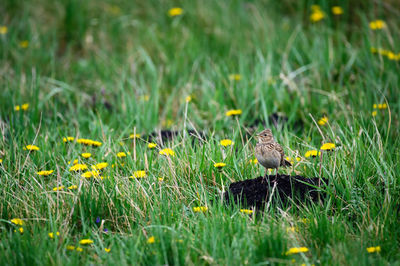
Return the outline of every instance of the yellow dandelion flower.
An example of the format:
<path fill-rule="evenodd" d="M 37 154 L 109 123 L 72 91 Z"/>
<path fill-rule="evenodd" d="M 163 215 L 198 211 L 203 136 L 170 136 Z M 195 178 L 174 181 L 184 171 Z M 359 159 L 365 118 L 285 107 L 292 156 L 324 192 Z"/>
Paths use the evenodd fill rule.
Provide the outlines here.
<path fill-rule="evenodd" d="M 68 250 L 75 250 L 75 246 L 69 245 L 65 248 Z"/>
<path fill-rule="evenodd" d="M 59 187 L 55 187 L 54 186 L 53 191 L 59 191 L 65 188 L 65 186 L 60 186 Z"/>
<path fill-rule="evenodd" d="M 285 161 L 291 162 L 289 163 L 293 165 L 294 163 L 294 159 L 290 157 L 287 156 L 285 159 L 287 160 Z"/>
<path fill-rule="evenodd" d="M 245 214 L 249 214 L 249 215 L 253 213 L 253 210 L 247 209 L 240 209 L 240 212 Z"/>
<path fill-rule="evenodd" d="M 370 253 L 375 253 L 375 252 L 377 253 L 381 251 L 381 247 L 380 246 L 376 246 L 374 247 L 370 247 L 366 248 L 367 252 Z"/>
<path fill-rule="evenodd" d="M 320 156 L 321 152 L 320 154 L 320 151 L 314 150 L 310 150 L 306 152 L 305 155 L 306 158 L 311 157 L 315 157 Z"/>
<path fill-rule="evenodd" d="M 242 114 L 242 110 L 240 109 L 231 109 L 233 110 L 228 110 L 225 115 L 229 117 L 230 116 L 237 116 Z"/>
<path fill-rule="evenodd" d="M 21 106 L 17 105 L 15 106 L 14 107 L 15 112 L 16 111 L 20 111 L 20 107 Z"/>
<path fill-rule="evenodd" d="M 54 234 L 55 233 L 51 232 L 47 234 L 49 235 L 48 236 L 52 239 L 54 238 Z M 58 236 L 61 234 L 57 231 L 56 234 Z"/>
<path fill-rule="evenodd" d="M 156 237 L 152 236 L 148 238 L 147 241 L 148 244 L 151 244 L 155 243 L 155 238 Z"/>
<path fill-rule="evenodd" d="M 235 144 L 234 143 L 232 140 L 228 139 L 224 139 L 220 141 L 220 145 L 224 146 L 225 147 Z"/>
<path fill-rule="evenodd" d="M 24 149 L 31 151 L 38 151 L 39 149 L 39 147 L 35 145 L 26 145 Z"/>
<path fill-rule="evenodd" d="M 197 213 L 198 212 L 206 212 L 208 209 L 208 207 L 204 206 L 199 206 L 197 207 L 193 207 L 193 211 Z"/>
<path fill-rule="evenodd" d="M 69 171 L 81 171 L 89 169 L 87 168 L 89 167 L 85 164 L 77 164 L 73 165 L 73 166 L 69 168 Z"/>
<path fill-rule="evenodd" d="M 131 175 L 130 178 L 142 178 L 146 177 L 147 173 L 146 175 L 146 171 L 142 170 L 138 171 L 135 171 L 132 177 Z"/>
<path fill-rule="evenodd" d="M 26 103 L 21 105 L 21 109 L 25 111 L 28 110 L 29 106 L 29 103 Z"/>
<path fill-rule="evenodd" d="M 381 104 L 378 104 L 378 109 L 386 109 L 387 108 L 387 104 L 385 103 Z"/>
<path fill-rule="evenodd" d="M 80 247 L 78 247 L 77 246 L 76 251 L 81 252 L 84 250 Z"/>
<path fill-rule="evenodd" d="M 164 180 L 164 178 L 160 177 L 158 179 L 159 182 L 163 182 Z"/>
<path fill-rule="evenodd" d="M 310 17 L 311 22 L 315 22 L 314 23 L 319 21 L 323 19 L 325 15 L 324 14 L 320 9 L 315 9 L 317 10 L 314 10 L 310 16 Z"/>
<path fill-rule="evenodd" d="M 86 158 L 90 158 L 92 154 L 90 153 L 82 153 L 81 155 L 82 157 L 88 159 Z"/>
<path fill-rule="evenodd" d="M 95 165 L 92 165 L 91 168 L 95 170 L 101 170 L 107 167 L 108 165 L 108 163 L 106 162 L 102 162 Z"/>
<path fill-rule="evenodd" d="M 377 114 L 377 111 L 374 111 L 371 113 L 374 118 Z"/>
<path fill-rule="evenodd" d="M 0 165 L 3 161 L 3 159 L 0 159 Z"/>
<path fill-rule="evenodd" d="M 53 173 L 55 171 L 53 170 L 45 170 L 37 172 L 38 175 L 43 176 L 47 176 Z"/>
<path fill-rule="evenodd" d="M 87 245 L 92 244 L 95 242 L 93 240 L 89 239 L 83 239 L 79 241 L 79 244 L 82 245 Z"/>
<path fill-rule="evenodd" d="M 258 162 L 257 158 L 253 158 L 255 159 L 251 159 L 250 158 L 249 163 L 256 165 Z"/>
<path fill-rule="evenodd" d="M 24 233 L 24 231 L 23 227 L 21 227 L 17 230 L 22 234 Z"/>
<path fill-rule="evenodd" d="M 15 218 L 10 220 L 13 224 L 22 226 L 23 225 L 25 224 L 23 220 L 18 218 Z"/>
<path fill-rule="evenodd" d="M 386 27 L 386 23 L 382 20 L 374 20 L 376 21 L 371 21 L 369 24 L 370 29 L 374 30 L 378 30 L 382 29 Z"/>
<path fill-rule="evenodd" d="M 7 34 L 8 30 L 7 26 L 2 26 L 4 25 L 0 26 L 0 35 L 4 35 Z"/>
<path fill-rule="evenodd" d="M 172 149 L 168 148 L 166 148 L 159 151 L 160 156 L 161 155 L 170 156 L 174 156 L 175 154 L 175 153 Z"/>
<path fill-rule="evenodd" d="M 373 104 L 373 109 L 376 109 L 377 108 L 377 104 Z"/>
<path fill-rule="evenodd" d="M 111 249 L 109 248 L 104 248 L 105 252 L 109 253 Z"/>
<path fill-rule="evenodd" d="M 302 253 L 307 252 L 310 250 L 306 247 L 293 247 L 295 248 L 291 248 L 284 254 L 288 255 Z"/>
<path fill-rule="evenodd" d="M 20 42 L 19 43 L 19 47 L 22 48 L 27 48 L 29 45 L 29 41 L 28 40 L 24 40 Z"/>
<path fill-rule="evenodd" d="M 156 147 L 158 145 L 155 143 L 150 143 L 146 146 L 150 149 L 152 149 Z"/>
<path fill-rule="evenodd" d="M 320 150 L 331 150 L 335 148 L 335 144 L 333 143 L 325 143 L 321 146 Z"/>
<path fill-rule="evenodd" d="M 72 185 L 67 188 L 70 190 L 76 189 L 79 187 L 76 185 Z"/>
<path fill-rule="evenodd" d="M 339 6 L 333 6 L 332 9 L 331 8 L 333 14 L 336 15 L 342 15 L 343 13 L 343 9 Z"/>
<path fill-rule="evenodd" d="M 185 98 L 185 102 L 188 103 L 192 100 L 192 97 L 190 95 Z"/>
<path fill-rule="evenodd" d="M 118 152 L 117 155 L 117 157 L 122 158 L 127 156 L 125 152 Z"/>
<path fill-rule="evenodd" d="M 97 141 L 92 141 L 92 144 L 90 145 L 97 147 L 101 146 L 103 144 L 101 142 Z"/>
<path fill-rule="evenodd" d="M 91 177 L 95 178 L 100 176 L 100 173 L 96 170 L 91 170 L 93 171 L 88 171 L 82 174 L 81 176 L 85 178 L 91 178 Z"/>
<path fill-rule="evenodd" d="M 175 7 L 170 9 L 169 8 L 168 14 L 171 18 L 172 17 L 178 16 L 183 14 L 183 9 L 179 7 Z"/>
<path fill-rule="evenodd" d="M 241 80 L 241 75 L 239 74 L 230 74 L 229 77 L 230 80 L 239 81 Z"/>
<path fill-rule="evenodd" d="M 328 117 L 325 116 L 323 117 L 318 121 L 318 125 L 322 126 L 326 124 L 328 121 Z"/>
<path fill-rule="evenodd" d="M 220 163 L 216 163 L 215 162 L 214 167 L 220 169 L 226 166 L 226 164 L 222 162 L 218 162 Z"/>
<path fill-rule="evenodd" d="M 64 143 L 70 142 L 74 141 L 74 137 L 70 136 L 66 137 L 64 137 L 63 140 Z"/>
<path fill-rule="evenodd" d="M 142 136 L 139 134 L 130 134 L 129 138 L 132 139 L 139 138 Z"/>

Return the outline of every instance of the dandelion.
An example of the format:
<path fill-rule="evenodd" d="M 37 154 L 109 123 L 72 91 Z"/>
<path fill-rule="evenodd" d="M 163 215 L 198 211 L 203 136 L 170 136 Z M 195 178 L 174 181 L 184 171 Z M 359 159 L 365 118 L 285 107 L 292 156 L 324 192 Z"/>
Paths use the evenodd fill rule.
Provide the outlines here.
<path fill-rule="evenodd" d="M 310 18 L 311 22 L 315 22 L 314 23 L 319 21 L 323 19 L 325 15 L 318 5 L 313 5 L 312 7 L 311 5 L 312 12 L 310 16 Z"/>
<path fill-rule="evenodd" d="M 38 175 L 43 176 L 48 176 L 54 172 L 54 170 L 45 170 L 37 172 Z"/>
<path fill-rule="evenodd" d="M 78 247 L 77 246 L 76 251 L 81 252 L 84 250 L 80 247 Z"/>
<path fill-rule="evenodd" d="M 87 245 L 95 243 L 94 242 L 94 241 L 90 239 L 83 239 L 79 241 L 79 244 L 83 245 Z"/>
<path fill-rule="evenodd" d="M 168 15 L 171 17 L 179 16 L 179 15 L 183 14 L 183 9 L 178 7 L 175 7 L 170 9 L 169 8 Z"/>
<path fill-rule="evenodd" d="M 25 224 L 23 220 L 18 218 L 15 218 L 10 220 L 13 224 L 22 226 L 23 225 Z"/>
<path fill-rule="evenodd" d="M 292 232 L 292 233 L 297 232 L 298 232 L 298 228 L 293 226 L 289 227 L 287 227 L 286 230 L 287 233 Z"/>
<path fill-rule="evenodd" d="M 91 157 L 92 154 L 90 153 L 82 153 L 81 156 L 86 159 Z"/>
<path fill-rule="evenodd" d="M 250 158 L 249 163 L 256 165 L 258 162 L 257 158 L 253 158 L 255 159 L 251 159 Z"/>
<path fill-rule="evenodd" d="M 17 230 L 22 234 L 24 233 L 24 231 L 23 227 L 21 227 Z M 14 231 L 15 233 L 15 230 Z"/>
<path fill-rule="evenodd" d="M 370 253 L 375 253 L 375 252 L 377 253 L 381 251 L 381 247 L 380 246 L 376 246 L 374 247 L 370 247 L 366 248 L 367 252 Z"/>
<path fill-rule="evenodd" d="M 198 212 L 206 212 L 208 209 L 208 207 L 204 206 L 199 206 L 197 207 L 193 207 L 193 211 L 197 213 Z"/>
<path fill-rule="evenodd" d="M 24 40 L 20 42 L 19 43 L 19 47 L 24 49 L 28 47 L 29 45 L 29 41 L 28 40 Z"/>
<path fill-rule="evenodd" d="M 82 144 L 88 146 L 93 146 L 98 147 L 102 145 L 102 143 L 98 141 L 92 141 L 94 140 L 79 138 L 81 139 L 77 139 L 77 143 Z"/>
<path fill-rule="evenodd" d="M 78 159 L 74 159 L 76 160 L 73 160 L 72 164 L 74 165 L 78 164 L 79 160 L 78 162 Z M 68 161 L 68 164 L 71 164 L 71 161 Z"/>
<path fill-rule="evenodd" d="M 386 109 L 387 108 L 387 104 L 385 103 L 381 104 L 378 104 L 378 109 Z"/>
<path fill-rule="evenodd" d="M 108 163 L 106 162 L 102 162 L 95 165 L 92 165 L 91 168 L 95 170 L 101 170 L 107 167 L 108 165 Z"/>
<path fill-rule="evenodd" d="M 377 114 L 377 111 L 374 111 L 371 113 L 374 118 Z"/>
<path fill-rule="evenodd" d="M 8 30 L 7 26 L 1 25 L 0 28 L 0 35 L 4 35 L 7 34 Z"/>
<path fill-rule="evenodd" d="M 151 244 L 155 243 L 155 238 L 156 237 L 152 236 L 148 238 L 147 241 L 148 244 Z"/>
<path fill-rule="evenodd" d="M 39 147 L 35 145 L 26 145 L 24 149 L 31 151 L 38 151 L 39 149 Z"/>
<path fill-rule="evenodd" d="M 188 103 L 192 100 L 192 97 L 190 95 L 185 98 L 185 102 Z"/>
<path fill-rule="evenodd" d="M 96 170 L 91 170 L 93 171 L 88 171 L 82 174 L 81 176 L 85 178 L 92 178 L 90 177 L 96 178 L 100 176 L 100 173 Z"/>
<path fill-rule="evenodd" d="M 150 143 L 146 146 L 150 149 L 154 149 L 157 145 L 156 143 Z"/>
<path fill-rule="evenodd" d="M 88 169 L 88 166 L 85 164 L 76 164 L 69 168 L 69 171 L 72 171 L 70 172 L 74 171 L 74 172 L 86 170 Z"/>
<path fill-rule="evenodd" d="M 111 249 L 109 248 L 104 248 L 105 252 L 109 253 Z"/>
<path fill-rule="evenodd" d="M 135 171 L 132 177 L 131 175 L 130 178 L 142 178 L 146 177 L 147 173 L 146 175 L 146 171 L 142 170 L 138 171 Z"/>
<path fill-rule="evenodd" d="M 220 145 L 224 146 L 225 147 L 235 144 L 234 143 L 232 140 L 228 139 L 224 139 L 220 141 Z"/>
<path fill-rule="evenodd" d="M 333 6 L 332 9 L 331 8 L 333 14 L 336 15 L 342 15 L 343 13 L 343 9 L 339 6 Z"/>
<path fill-rule="evenodd" d="M 63 140 L 64 143 L 70 142 L 74 141 L 74 137 L 70 136 L 66 137 L 64 137 Z"/>
<path fill-rule="evenodd" d="M 323 117 L 318 121 L 318 125 L 322 126 L 326 124 L 328 121 L 328 117 L 325 116 Z"/>
<path fill-rule="evenodd" d="M 160 177 L 158 179 L 159 182 L 163 182 L 164 180 L 164 178 Z"/>
<path fill-rule="evenodd" d="M 55 187 L 54 186 L 53 191 L 59 191 L 65 188 L 65 186 L 60 186 L 59 187 Z"/>
<path fill-rule="evenodd" d="M 48 236 L 52 239 L 54 238 L 54 234 L 55 233 L 51 232 L 47 234 L 49 235 Z M 56 234 L 58 236 L 61 234 L 57 231 Z"/>
<path fill-rule="evenodd" d="M 226 164 L 222 162 L 218 162 L 220 163 L 215 163 L 214 166 L 215 168 L 220 169 L 221 169 L 226 166 Z"/>
<path fill-rule="evenodd" d="M 291 162 L 289 163 L 293 165 L 294 163 L 294 159 L 290 157 L 287 156 L 285 159 L 286 161 Z"/>
<path fill-rule="evenodd" d="M 65 248 L 68 250 L 75 250 L 75 246 L 69 245 Z"/>
<path fill-rule="evenodd" d="M 117 155 L 117 157 L 122 158 L 127 156 L 125 152 L 118 152 Z"/>
<path fill-rule="evenodd" d="M 325 143 L 321 146 L 320 150 L 331 150 L 335 148 L 335 144 L 333 143 Z"/>
<path fill-rule="evenodd" d="M 382 20 L 374 20 L 376 21 L 371 21 L 369 24 L 369 26 L 371 30 L 378 30 L 382 29 L 386 27 L 386 23 Z"/>
<path fill-rule="evenodd" d="M 230 74 L 229 77 L 230 80 L 239 81 L 241 80 L 241 75 L 239 74 Z"/>
<path fill-rule="evenodd" d="M 310 157 L 314 157 L 314 158 L 318 156 L 320 156 L 321 152 L 316 150 L 310 150 L 306 152 L 305 155 L 306 158 Z"/>
<path fill-rule="evenodd" d="M 247 209 L 240 209 L 240 212 L 245 214 L 249 214 L 249 215 L 253 213 L 253 210 Z"/>
<path fill-rule="evenodd" d="M 70 190 L 76 189 L 79 187 L 76 185 L 72 185 L 67 188 Z"/>
<path fill-rule="evenodd" d="M 293 247 L 295 248 L 291 248 L 284 254 L 287 255 L 302 253 L 307 252 L 310 250 L 306 247 Z"/>
<path fill-rule="evenodd" d="M 237 116 L 242 114 L 242 110 L 240 109 L 232 109 L 230 110 L 229 110 L 226 112 L 226 116 Z"/>
<path fill-rule="evenodd" d="M 167 148 L 160 150 L 159 154 L 161 155 L 170 156 L 174 156 L 175 154 L 175 153 L 172 149 L 168 148 Z"/>
<path fill-rule="evenodd" d="M 0 159 L 0 165 L 3 161 L 3 159 Z"/>

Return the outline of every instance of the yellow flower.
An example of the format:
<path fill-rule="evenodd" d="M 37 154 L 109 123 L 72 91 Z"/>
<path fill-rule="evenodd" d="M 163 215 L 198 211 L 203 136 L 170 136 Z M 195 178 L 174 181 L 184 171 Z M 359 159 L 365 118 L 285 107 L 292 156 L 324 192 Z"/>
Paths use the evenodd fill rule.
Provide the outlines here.
<path fill-rule="evenodd" d="M 147 241 L 148 244 L 151 244 L 155 243 L 155 238 L 156 237 L 152 236 L 148 238 Z"/>
<path fill-rule="evenodd" d="M 366 248 L 367 252 L 370 253 L 379 252 L 381 251 L 381 247 L 380 246 L 376 246 L 374 247 L 370 247 Z"/>
<path fill-rule="evenodd" d="M 225 147 L 229 146 L 234 144 L 235 143 L 231 141 L 233 140 L 228 139 L 224 139 L 220 141 L 220 145 L 221 145 Z"/>
<path fill-rule="evenodd" d="M 117 157 L 122 158 L 127 156 L 125 152 L 118 152 L 117 155 Z"/>
<path fill-rule="evenodd" d="M 75 246 L 69 245 L 65 248 L 68 250 L 75 250 Z"/>
<path fill-rule="evenodd" d="M 178 7 L 173 7 L 175 8 L 171 8 L 168 12 L 168 15 L 171 17 L 178 16 L 182 14 L 183 13 L 183 9 Z"/>
<path fill-rule="evenodd" d="M 205 212 L 209 209 L 205 206 L 199 206 L 197 207 L 193 207 L 193 211 L 196 212 Z"/>
<path fill-rule="evenodd" d="M 46 170 L 48 171 L 45 170 L 43 171 L 41 171 L 37 172 L 38 175 L 43 176 L 47 176 L 53 173 L 55 171 L 53 170 Z"/>
<path fill-rule="evenodd" d="M 215 162 L 214 167 L 220 169 L 226 166 L 226 164 L 221 162 L 217 163 L 216 164 Z"/>
<path fill-rule="evenodd" d="M 18 105 L 17 104 L 14 108 L 15 111 L 20 111 L 20 106 Z"/>
<path fill-rule="evenodd" d="M 84 245 L 90 244 L 94 243 L 94 241 L 90 239 L 83 239 L 79 241 L 79 244 Z"/>
<path fill-rule="evenodd" d="M 253 212 L 253 210 L 247 209 L 240 209 L 240 212 L 243 213 L 248 214 L 252 214 Z"/>
<path fill-rule="evenodd" d="M 371 21 L 369 24 L 370 29 L 375 30 L 377 30 L 382 29 L 386 27 L 386 23 L 382 20 L 374 20 L 376 21 Z"/>
<path fill-rule="evenodd" d="M 255 165 L 259 162 L 258 161 L 256 157 L 255 159 L 250 159 L 250 161 L 249 162 Z"/>
<path fill-rule="evenodd" d="M 150 143 L 147 145 L 149 149 L 152 149 L 156 147 L 158 145 L 155 143 Z"/>
<path fill-rule="evenodd" d="M 135 171 L 133 176 L 130 176 L 130 178 L 142 178 L 146 177 L 147 173 L 146 175 L 146 171 L 142 170 L 138 171 Z"/>
<path fill-rule="evenodd" d="M 76 185 L 72 185 L 68 187 L 69 190 L 76 189 L 79 187 Z"/>
<path fill-rule="evenodd" d="M 231 74 L 230 76 L 229 74 L 229 79 L 232 80 L 238 81 L 241 80 L 241 75 L 239 74 Z"/>
<path fill-rule="evenodd" d="M 20 42 L 19 43 L 19 47 L 22 48 L 27 48 L 29 45 L 29 41 L 25 40 L 24 40 Z"/>
<path fill-rule="evenodd" d="M 0 159 L 0 165 L 3 161 L 3 159 Z"/>
<path fill-rule="evenodd" d="M 291 248 L 284 254 L 288 255 L 302 253 L 307 252 L 310 250 L 306 247 L 293 247 L 295 248 Z"/>
<path fill-rule="evenodd" d="M 69 171 L 80 171 L 88 169 L 87 165 L 85 164 L 75 164 L 74 166 L 70 167 Z"/>
<path fill-rule="evenodd" d="M 325 116 L 323 117 L 318 121 L 318 125 L 322 126 L 326 124 L 328 121 L 328 117 Z"/>
<path fill-rule="evenodd" d="M 82 144 L 89 146 L 94 146 L 98 147 L 102 145 L 102 143 L 98 141 L 94 141 L 89 139 L 85 139 L 81 138 L 82 139 L 77 139 L 77 143 Z"/>
<path fill-rule="evenodd" d="M 333 6 L 332 9 L 332 13 L 335 15 L 342 15 L 343 13 L 343 9 L 339 6 Z"/>
<path fill-rule="evenodd" d="M 107 167 L 108 165 L 108 163 L 106 162 L 102 162 L 95 165 L 92 165 L 91 168 L 95 170 L 101 170 Z"/>
<path fill-rule="evenodd" d="M 5 35 L 8 31 L 8 30 L 7 26 L 0 26 L 0 35 Z"/>
<path fill-rule="evenodd" d="M 188 104 L 192 99 L 192 97 L 190 95 L 186 97 L 185 100 Z"/>
<path fill-rule="evenodd" d="M 90 158 L 91 157 L 91 153 L 83 153 L 80 155 L 84 158 Z"/>
<path fill-rule="evenodd" d="M 74 141 L 74 137 L 70 136 L 66 137 L 64 137 L 63 140 L 64 143 L 70 142 Z"/>
<path fill-rule="evenodd" d="M 320 151 L 314 150 L 310 150 L 306 152 L 305 155 L 306 158 L 311 157 L 315 157 L 320 156 L 321 152 L 320 154 Z"/>
<path fill-rule="evenodd" d="M 132 139 L 139 138 L 142 136 L 139 134 L 130 134 L 129 138 Z"/>
<path fill-rule="evenodd" d="M 158 179 L 159 182 L 163 182 L 164 180 L 164 178 L 160 177 Z"/>
<path fill-rule="evenodd" d="M 311 23 L 312 22 L 317 22 L 323 19 L 325 15 L 324 14 L 320 9 L 315 9 L 310 16 Z"/>
<path fill-rule="evenodd" d="M 29 108 L 29 104 L 27 103 L 21 105 L 21 109 L 25 111 Z"/>
<path fill-rule="evenodd" d="M 331 150 L 335 148 L 335 144 L 333 143 L 325 143 L 321 146 L 320 150 Z"/>
<path fill-rule="evenodd" d="M 374 117 L 377 115 L 377 111 L 373 111 L 372 114 L 373 118 Z"/>
<path fill-rule="evenodd" d="M 242 114 L 242 110 L 240 109 L 231 109 L 233 110 L 229 110 L 226 112 L 226 116 L 237 116 Z"/>
<path fill-rule="evenodd" d="M 54 233 L 52 232 L 51 232 L 49 233 L 48 234 L 51 239 L 55 238 L 54 237 Z M 57 231 L 56 234 L 58 236 L 61 234 Z"/>
<path fill-rule="evenodd" d="M 174 156 L 175 154 L 175 153 L 172 149 L 168 148 L 166 148 L 159 151 L 160 156 L 161 155 L 170 156 Z"/>
<path fill-rule="evenodd" d="M 287 233 L 291 232 L 295 233 L 293 232 L 298 232 L 298 228 L 296 227 L 291 226 L 293 227 L 287 227 L 286 230 Z"/>
<path fill-rule="evenodd" d="M 22 234 L 24 231 L 23 227 L 21 227 L 17 230 Z"/>
<path fill-rule="evenodd" d="M 387 104 L 385 103 L 381 104 L 378 104 L 378 109 L 386 109 L 387 108 Z"/>
<path fill-rule="evenodd" d="M 111 249 L 109 248 L 104 248 L 104 250 L 108 253 L 109 253 Z"/>
<path fill-rule="evenodd" d="M 285 160 L 291 163 L 289 164 L 294 164 L 294 159 L 290 157 L 287 156 L 285 159 L 287 159 Z"/>
<path fill-rule="evenodd" d="M 96 170 L 91 170 L 93 171 L 88 171 L 82 174 L 81 176 L 85 178 L 91 178 L 91 177 L 95 178 L 100 176 L 100 173 Z"/>
<path fill-rule="evenodd" d="M 65 186 L 58 186 L 60 187 L 55 187 L 54 186 L 53 191 L 57 191 L 61 190 L 65 188 Z"/>
<path fill-rule="evenodd" d="M 24 225 L 24 221 L 23 220 L 18 218 L 15 218 L 11 220 L 11 222 L 17 225 L 21 225 L 20 226 Z"/>
<path fill-rule="evenodd" d="M 39 149 L 39 147 L 35 145 L 26 145 L 24 149 L 31 151 L 38 151 Z"/>
<path fill-rule="evenodd" d="M 80 247 L 78 247 L 77 246 L 76 251 L 81 252 L 84 250 Z"/>

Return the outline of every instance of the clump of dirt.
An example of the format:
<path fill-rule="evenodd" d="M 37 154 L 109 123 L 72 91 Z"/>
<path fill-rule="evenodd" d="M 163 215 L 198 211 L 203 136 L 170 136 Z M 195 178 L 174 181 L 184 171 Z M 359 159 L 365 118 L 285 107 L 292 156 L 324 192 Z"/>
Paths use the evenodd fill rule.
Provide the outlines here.
<path fill-rule="evenodd" d="M 294 202 L 302 202 L 323 200 L 325 196 L 325 192 L 321 191 L 328 182 L 328 179 L 312 178 L 308 178 L 301 176 L 278 175 L 278 176 L 273 175 L 240 181 L 231 184 L 228 191 L 224 195 L 224 200 L 228 203 L 232 203 L 239 204 L 244 207 L 249 208 L 255 207 L 258 210 L 262 210 L 267 202 L 271 198 L 271 202 L 277 202 L 285 205 Z M 273 190 L 274 190 L 272 197 L 270 196 Z M 275 190 L 273 188 L 276 182 Z"/>

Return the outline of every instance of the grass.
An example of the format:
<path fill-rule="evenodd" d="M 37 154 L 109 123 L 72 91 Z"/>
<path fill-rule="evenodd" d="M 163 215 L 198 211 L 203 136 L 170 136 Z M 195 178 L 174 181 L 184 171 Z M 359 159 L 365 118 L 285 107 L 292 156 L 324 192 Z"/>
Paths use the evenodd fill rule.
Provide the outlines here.
<path fill-rule="evenodd" d="M 399 33 L 398 3 L 394 1 L 364 1 L 357 4 L 337 0 L 344 12 L 340 17 L 330 12 L 332 1 L 189 1 L 172 3 L 165 1 L 8 1 L 0 8 L 1 24 L 7 27 L 7 33 L 0 35 L 0 159 L 0 236 L 0 264 L 176 264 L 289 264 L 324 265 L 399 265 L 399 159 L 399 61 L 389 57 L 388 51 L 398 54 Z M 220 197 L 232 182 L 266 174 L 262 167 L 250 163 L 255 142 L 246 131 L 256 119 L 264 120 L 274 112 L 285 113 L 289 122 L 276 128 L 269 125 L 288 156 L 301 159 L 293 168 L 279 170 L 283 173 L 329 178 L 325 203 L 280 205 L 274 203 L 260 216 L 250 216 L 240 212 L 240 206 L 226 208 Z M 195 129 L 208 135 L 203 144 L 184 134 L 151 150 L 144 137 L 155 130 L 168 128 L 174 130 Z M 69 170 L 74 159 L 89 165 L 106 161 L 109 165 L 103 172 L 104 179 L 85 178 Z M 306 150 L 317 149 L 325 142 L 336 143 L 335 150 L 315 159 L 304 157 Z M 64 143 L 63 137 L 90 138 L 103 143 L 99 148 L 87 147 L 76 142 Z M 309 19 L 312 4 L 319 4 L 325 15 L 321 21 L 312 24 Z M 380 30 L 371 30 L 368 22 L 383 18 L 387 26 Z M 308 252 L 292 255 L 284 255 L 291 247 L 308 247 Z M 168 10 L 175 6 L 183 7 L 182 16 L 168 17 Z M 240 109 L 244 112 L 236 118 L 224 116 L 228 109 Z M 159 156 L 159 149 L 172 148 L 176 156 Z M 23 233 L 11 221 L 14 217 L 24 220 Z M 146 170 L 146 178 L 130 179 L 135 171 Z M 226 138 L 233 140 L 234 146 L 220 147 L 219 141 Z M 32 152 L 22 149 L 29 144 L 37 145 L 41 150 Z M 15 111 L 14 106 L 29 103 L 28 110 Z M 381 252 L 368 253 L 366 247 L 380 246 Z M 47 177 L 37 175 L 40 170 L 55 170 Z M 227 163 L 221 172 L 213 167 L 216 162 Z M 207 206 L 207 212 L 194 212 L 193 207 Z M 317 123 L 326 114 L 329 123 L 321 126 Z M 80 239 L 92 239 L 94 244 L 80 245 Z M 83 251 L 67 250 L 67 245 L 80 246 Z M 133 140 L 128 138 L 133 133 L 141 134 L 142 138 Z M 389 50 L 371 54 L 371 47 Z M 242 78 L 237 81 L 228 78 L 235 72 Z M 47 233 L 59 231 L 60 235 L 51 239 Z M 93 154 L 86 160 L 80 156 L 85 151 Z M 373 104 L 386 104 L 386 109 L 373 108 Z M 117 158 L 116 153 L 127 152 L 127 158 Z M 147 243 L 153 235 L 155 243 Z M 27 48 L 20 43 L 28 40 Z M 64 189 L 52 191 L 61 185 Z M 77 189 L 67 189 L 75 184 Z"/>

